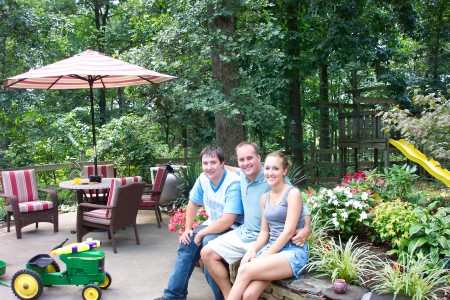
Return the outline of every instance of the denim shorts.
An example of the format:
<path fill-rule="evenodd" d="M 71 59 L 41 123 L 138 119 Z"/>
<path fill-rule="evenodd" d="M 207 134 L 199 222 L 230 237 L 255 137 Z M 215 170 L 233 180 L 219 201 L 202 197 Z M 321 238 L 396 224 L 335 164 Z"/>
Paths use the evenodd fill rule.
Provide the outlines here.
<path fill-rule="evenodd" d="M 307 242 L 302 246 L 298 246 L 292 243 L 293 242 L 288 242 L 278 253 L 284 256 L 288 261 L 290 265 L 293 272 L 295 278 L 297 279 L 303 271 L 304 271 L 309 258 L 309 247 Z M 262 249 L 258 251 L 258 257 L 262 253 L 267 250 L 273 245 L 274 241 L 269 241 Z"/>

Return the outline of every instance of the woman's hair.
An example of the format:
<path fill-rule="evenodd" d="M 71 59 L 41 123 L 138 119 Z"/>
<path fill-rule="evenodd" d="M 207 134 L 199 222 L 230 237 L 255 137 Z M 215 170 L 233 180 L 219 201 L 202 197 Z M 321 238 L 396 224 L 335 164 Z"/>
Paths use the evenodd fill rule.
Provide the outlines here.
<path fill-rule="evenodd" d="M 203 155 L 207 155 L 212 157 L 216 157 L 219 159 L 220 163 L 224 162 L 224 153 L 222 148 L 218 146 L 207 146 L 201 151 L 200 156 L 200 162 L 202 159 Z"/>
<path fill-rule="evenodd" d="M 286 170 L 290 170 L 289 169 L 291 165 L 291 164 L 286 155 L 285 156 L 282 152 L 276 151 L 270 153 L 265 157 L 276 157 L 281 159 L 283 168 Z"/>

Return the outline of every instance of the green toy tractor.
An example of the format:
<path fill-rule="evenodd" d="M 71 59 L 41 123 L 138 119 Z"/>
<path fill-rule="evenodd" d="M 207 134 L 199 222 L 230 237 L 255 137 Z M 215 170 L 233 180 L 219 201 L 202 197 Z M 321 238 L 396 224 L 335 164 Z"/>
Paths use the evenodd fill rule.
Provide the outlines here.
<path fill-rule="evenodd" d="M 85 300 L 100 300 L 102 293 L 101 289 L 106 289 L 110 286 L 112 279 L 109 273 L 104 271 L 105 253 L 102 251 L 94 249 L 100 245 L 100 241 L 89 241 L 70 245 L 61 248 L 65 241 L 51 252 L 60 254 L 60 258 L 66 265 L 66 270 L 61 272 L 59 265 L 49 254 L 40 254 L 30 259 L 26 265 L 26 269 L 19 270 L 13 275 L 11 286 L 13 292 L 17 298 L 31 300 L 39 298 L 43 291 L 43 286 L 62 285 L 83 285 L 82 296 Z M 96 246 L 92 246 L 94 242 Z"/>

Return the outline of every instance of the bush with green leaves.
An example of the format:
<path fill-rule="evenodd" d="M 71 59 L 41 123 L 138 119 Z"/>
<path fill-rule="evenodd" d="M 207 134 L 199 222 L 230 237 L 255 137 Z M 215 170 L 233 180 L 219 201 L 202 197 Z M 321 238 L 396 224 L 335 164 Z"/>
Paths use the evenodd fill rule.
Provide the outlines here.
<path fill-rule="evenodd" d="M 381 294 L 394 294 L 394 297 L 401 295 L 410 296 L 413 300 L 430 299 L 439 299 L 436 294 L 439 292 L 444 293 L 448 292 L 447 282 L 450 282 L 450 277 L 448 272 L 442 266 L 446 264 L 437 265 L 432 262 L 430 255 L 425 255 L 417 254 L 413 251 L 399 258 L 399 262 L 383 261 L 376 262 L 377 270 L 370 282 L 371 289 Z"/>
<path fill-rule="evenodd" d="M 197 179 L 203 171 L 200 162 L 196 162 L 192 163 L 188 163 L 186 168 L 180 168 L 180 171 L 174 174 L 178 177 L 180 184 L 177 186 L 179 190 L 179 195 L 176 200 L 170 203 L 173 207 L 178 208 L 183 207 L 181 206 L 187 205 L 189 198 L 189 194 L 195 183 Z"/>
<path fill-rule="evenodd" d="M 322 221 L 331 220 L 334 230 L 340 234 L 346 239 L 358 233 L 361 229 L 369 227 L 372 216 L 371 211 L 376 200 L 370 193 L 363 190 L 353 189 L 347 186 L 338 185 L 333 189 L 321 188 L 318 193 L 310 189 L 304 199 L 311 209 L 312 214 L 317 214 Z"/>
<path fill-rule="evenodd" d="M 438 159 L 450 159 L 450 132 L 450 100 L 435 94 L 430 94 L 426 96 L 422 95 L 414 95 L 412 104 L 421 110 L 420 115 L 412 115 L 408 109 L 401 109 L 398 105 L 386 112 L 381 112 L 383 127 L 386 132 L 393 130 L 400 132 L 401 136 L 416 147 L 421 147 L 426 155 Z"/>
<path fill-rule="evenodd" d="M 371 236 L 372 241 L 378 239 L 382 242 L 390 241 L 392 246 L 393 247 L 398 249 L 401 245 L 408 245 L 409 241 L 409 230 L 418 220 L 418 218 L 413 211 L 413 205 L 407 202 L 402 201 L 398 198 L 388 202 L 383 202 L 376 206 L 373 211 L 373 218 L 371 227 L 375 234 Z"/>
<path fill-rule="evenodd" d="M 415 173 L 417 169 L 416 165 L 410 166 L 406 164 L 399 166 L 395 164 L 389 168 L 385 168 L 380 172 L 374 171 L 369 173 L 366 181 L 370 183 L 374 190 L 374 192 L 379 194 L 381 198 L 387 200 L 396 198 L 405 199 L 406 195 L 412 191 L 412 188 L 418 177 Z"/>
<path fill-rule="evenodd" d="M 380 259 L 375 254 L 371 253 L 368 245 L 356 243 L 356 238 L 350 238 L 344 246 L 340 238 L 338 243 L 333 239 L 323 240 L 313 255 L 312 254 L 306 268 L 310 271 L 315 270 L 318 276 L 327 275 L 325 276 L 330 276 L 333 281 L 337 279 L 344 279 L 348 284 L 365 285 L 367 277 L 375 271 L 376 262 Z"/>
<path fill-rule="evenodd" d="M 433 264 L 437 264 L 445 257 L 450 257 L 450 207 L 435 207 L 439 202 L 433 202 L 427 208 L 419 206 L 414 209 L 414 213 L 418 216 L 419 220 L 417 224 L 412 225 L 409 231 L 409 239 L 408 252 L 411 253 L 413 249 L 430 256 L 429 258 Z"/>

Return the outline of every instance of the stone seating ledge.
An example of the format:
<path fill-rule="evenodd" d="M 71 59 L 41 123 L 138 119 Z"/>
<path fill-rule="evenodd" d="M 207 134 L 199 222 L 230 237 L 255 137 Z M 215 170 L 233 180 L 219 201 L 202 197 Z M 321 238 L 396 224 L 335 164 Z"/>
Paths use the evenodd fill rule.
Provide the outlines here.
<path fill-rule="evenodd" d="M 331 278 L 327 277 L 317 277 L 312 273 L 305 273 L 295 280 L 291 279 L 287 280 L 275 281 L 262 293 L 260 300 L 317 300 L 321 299 L 342 300 L 390 300 L 394 299 L 394 295 L 379 295 L 364 287 L 347 284 L 347 290 L 345 294 L 337 294 L 333 291 L 332 286 Z M 230 266 L 230 275 L 233 282 L 235 277 L 239 263 L 234 265 Z M 397 295 L 396 300 L 410 300 L 410 297 L 398 296 Z"/>

